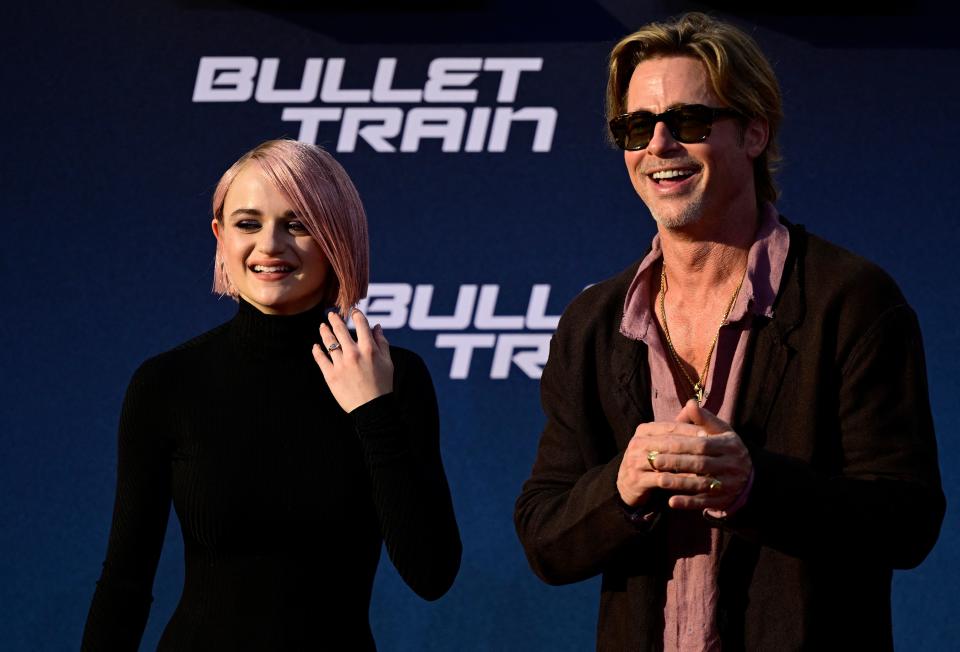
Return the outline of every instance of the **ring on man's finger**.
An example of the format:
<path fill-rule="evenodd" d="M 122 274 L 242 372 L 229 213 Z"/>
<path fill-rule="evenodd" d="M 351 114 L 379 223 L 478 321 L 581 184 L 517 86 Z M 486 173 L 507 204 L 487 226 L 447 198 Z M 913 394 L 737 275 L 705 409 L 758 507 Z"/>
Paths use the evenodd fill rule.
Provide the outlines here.
<path fill-rule="evenodd" d="M 338 342 L 333 342 L 326 347 L 329 353 L 342 347 L 341 346 Z"/>
<path fill-rule="evenodd" d="M 710 478 L 710 481 L 708 485 L 708 491 L 713 492 L 718 490 L 722 487 L 722 483 L 719 479 L 715 478 Z"/>
<path fill-rule="evenodd" d="M 655 471 L 659 471 L 658 470 L 655 465 L 655 461 L 660 451 L 652 450 L 648 452 L 646 458 L 651 469 Z"/>

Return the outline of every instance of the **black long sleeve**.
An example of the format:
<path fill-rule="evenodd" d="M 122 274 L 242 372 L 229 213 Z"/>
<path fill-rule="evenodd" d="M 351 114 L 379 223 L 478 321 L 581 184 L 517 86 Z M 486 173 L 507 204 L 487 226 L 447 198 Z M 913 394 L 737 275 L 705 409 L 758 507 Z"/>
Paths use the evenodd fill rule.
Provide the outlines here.
<path fill-rule="evenodd" d="M 439 456 L 439 427 L 435 395 L 428 371 L 421 360 L 407 351 L 394 349 L 392 356 L 402 376 L 396 379 L 398 391 L 373 400 L 353 411 L 351 415 L 364 449 L 371 485 L 371 490 L 387 551 L 394 565 L 405 581 L 418 595 L 430 601 L 441 597 L 449 588 L 459 568 L 461 545 L 455 522 L 443 518 L 453 513 L 449 492 Z M 419 436 L 410 436 L 416 430 Z"/>
<path fill-rule="evenodd" d="M 433 600 L 448 590 L 459 568 L 461 544 L 440 457 L 437 405 L 428 371 L 416 354 L 394 347 L 395 390 L 346 414 L 335 402 L 309 352 L 324 314 L 318 310 L 290 317 L 266 316 L 242 302 L 236 319 L 142 365 L 130 382 L 120 422 L 117 496 L 106 559 L 84 630 L 83 650 L 137 650 L 149 610 L 152 585 L 172 498 L 184 536 L 186 574 L 182 597 L 160 641 L 160 650 L 255 649 L 321 649 L 338 639 L 352 641 L 354 649 L 374 649 L 368 621 L 370 594 L 382 542 L 403 579 L 421 596 Z"/>

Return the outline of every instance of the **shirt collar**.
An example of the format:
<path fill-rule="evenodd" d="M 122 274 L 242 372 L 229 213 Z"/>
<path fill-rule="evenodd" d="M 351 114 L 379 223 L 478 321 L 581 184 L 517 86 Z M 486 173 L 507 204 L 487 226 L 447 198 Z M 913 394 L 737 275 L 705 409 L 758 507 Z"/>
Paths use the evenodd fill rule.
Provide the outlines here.
<path fill-rule="evenodd" d="M 761 209 L 759 223 L 755 239 L 748 252 L 746 275 L 741 289 L 728 317 L 728 323 L 736 323 L 750 316 L 773 317 L 773 307 L 782 277 L 789 246 L 789 231 L 779 220 L 777 210 L 772 203 L 766 202 Z M 650 297 L 654 296 L 652 284 L 659 283 L 659 277 L 654 278 L 653 270 L 662 258 L 662 249 L 658 233 L 653 238 L 650 251 L 642 261 L 626 294 L 620 332 L 628 338 L 647 342 L 651 326 L 655 326 L 656 320 Z"/>

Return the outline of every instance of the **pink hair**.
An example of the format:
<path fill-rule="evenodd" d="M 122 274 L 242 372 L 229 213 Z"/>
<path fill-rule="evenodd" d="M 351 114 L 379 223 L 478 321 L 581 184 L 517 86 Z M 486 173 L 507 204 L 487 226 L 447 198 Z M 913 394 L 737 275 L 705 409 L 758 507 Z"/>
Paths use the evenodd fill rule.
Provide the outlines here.
<path fill-rule="evenodd" d="M 215 190 L 212 201 L 214 218 L 222 224 L 225 198 L 232 183 L 241 169 L 251 161 L 256 161 L 286 199 L 330 262 L 334 277 L 325 289 L 324 300 L 328 305 L 336 305 L 343 316 L 347 315 L 352 307 L 366 294 L 369 280 L 369 245 L 366 215 L 358 192 L 343 167 L 322 147 L 287 139 L 265 141 L 245 154 L 224 173 Z M 237 292 L 227 276 L 220 246 L 218 241 L 215 260 L 213 292 L 237 298 Z"/>

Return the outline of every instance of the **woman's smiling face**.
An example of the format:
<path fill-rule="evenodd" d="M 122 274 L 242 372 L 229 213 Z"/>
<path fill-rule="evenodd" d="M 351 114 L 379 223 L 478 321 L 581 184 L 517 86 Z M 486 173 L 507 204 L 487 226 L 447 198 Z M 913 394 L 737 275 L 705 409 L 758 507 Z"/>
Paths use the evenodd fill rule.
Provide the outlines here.
<path fill-rule="evenodd" d="M 322 300 L 330 269 L 329 262 L 318 244 L 295 213 L 287 199 L 266 176 L 258 163 L 251 161 L 244 166 L 234 179 L 225 197 L 222 222 L 214 218 L 212 227 L 220 245 L 221 256 L 231 283 L 242 298 L 262 312 L 268 314 L 296 314 L 312 308 Z"/>

